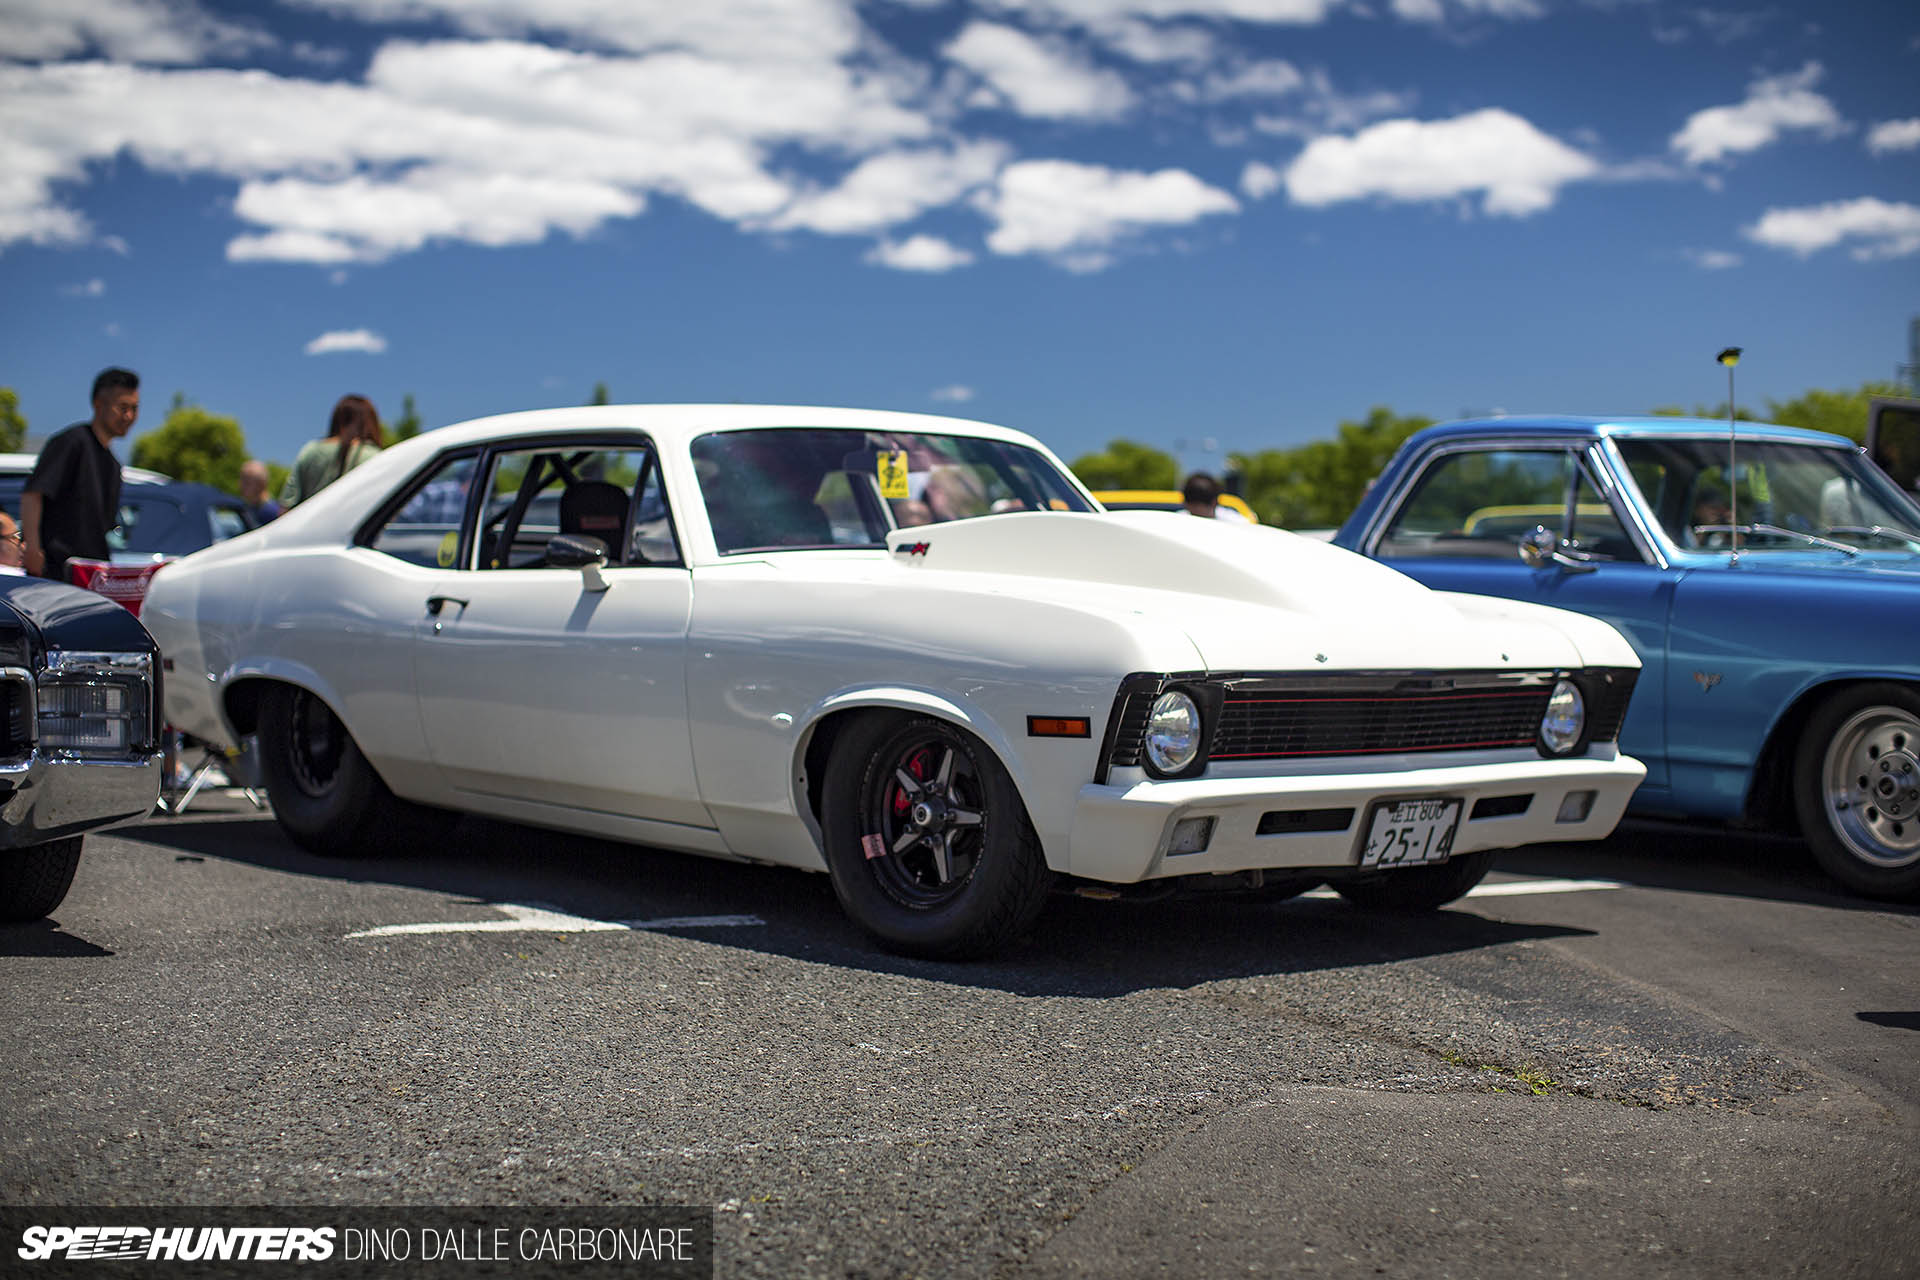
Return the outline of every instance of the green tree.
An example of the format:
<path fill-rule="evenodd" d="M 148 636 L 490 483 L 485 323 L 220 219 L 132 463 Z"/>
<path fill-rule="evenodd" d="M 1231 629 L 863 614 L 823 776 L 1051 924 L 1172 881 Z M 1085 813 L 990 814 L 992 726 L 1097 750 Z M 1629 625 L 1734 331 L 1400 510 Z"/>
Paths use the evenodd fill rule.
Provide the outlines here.
<path fill-rule="evenodd" d="M 211 413 L 200 406 L 187 404 L 183 395 L 177 395 L 162 425 L 134 440 L 130 456 L 131 464 L 167 473 L 178 480 L 205 483 L 237 496 L 240 466 L 248 456 L 243 432 L 236 419 Z"/>
<path fill-rule="evenodd" d="M 291 472 L 291 468 L 286 464 L 270 460 L 266 463 L 269 477 L 268 490 L 268 496 L 276 498 L 283 490 L 287 479 Z"/>
<path fill-rule="evenodd" d="M 1342 421 L 1333 440 L 1316 441 L 1293 449 L 1230 455 L 1230 464 L 1242 473 L 1245 499 L 1263 522 L 1291 528 L 1336 526 L 1344 521 L 1392 455 L 1411 434 L 1433 423 L 1428 417 L 1400 417 L 1384 406 L 1375 406 L 1363 421 Z"/>
<path fill-rule="evenodd" d="M 16 452 L 22 450 L 27 432 L 27 421 L 18 409 L 18 395 L 12 388 L 0 387 L 0 452 Z"/>
<path fill-rule="evenodd" d="M 1789 401 L 1767 400 L 1767 419 L 1776 423 L 1844 435 L 1858 442 L 1864 442 L 1871 400 L 1875 397 L 1898 397 L 1910 394 L 1902 384 L 1888 381 L 1867 382 L 1857 390 L 1810 390 Z"/>
<path fill-rule="evenodd" d="M 594 406 L 606 405 L 611 403 L 608 387 L 605 382 L 596 382 L 592 397 L 587 404 Z"/>
<path fill-rule="evenodd" d="M 413 394 L 409 392 L 403 395 L 401 416 L 392 422 L 387 433 L 390 443 L 397 443 L 419 434 L 422 429 L 422 421 L 417 411 Z"/>
<path fill-rule="evenodd" d="M 1173 455 L 1147 445 L 1123 439 L 1114 439 L 1103 451 L 1084 455 L 1071 463 L 1071 469 L 1089 488 L 1099 490 L 1132 489 L 1165 490 L 1178 488 L 1182 479 L 1178 462 Z"/>

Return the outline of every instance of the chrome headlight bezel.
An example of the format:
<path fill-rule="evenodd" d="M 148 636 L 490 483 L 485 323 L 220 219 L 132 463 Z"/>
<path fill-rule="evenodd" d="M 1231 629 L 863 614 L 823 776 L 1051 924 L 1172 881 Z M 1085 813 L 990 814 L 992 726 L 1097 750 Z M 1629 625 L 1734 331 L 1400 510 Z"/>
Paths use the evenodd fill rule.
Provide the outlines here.
<path fill-rule="evenodd" d="M 1149 774 L 1163 778 L 1190 776 L 1204 766 L 1204 719 L 1199 702 L 1190 691 L 1177 687 L 1164 690 L 1155 697 L 1150 707 L 1142 742 L 1142 762 Z"/>
<path fill-rule="evenodd" d="M 152 658 L 147 653 L 56 651 L 46 654 L 34 679 L 35 750 L 64 757 L 125 758 L 153 750 L 157 735 Z"/>
<path fill-rule="evenodd" d="M 1542 715 L 1537 740 L 1541 754 L 1552 757 L 1563 757 L 1575 754 L 1586 746 L 1589 722 L 1584 691 L 1576 681 L 1562 676 L 1556 680 Z"/>

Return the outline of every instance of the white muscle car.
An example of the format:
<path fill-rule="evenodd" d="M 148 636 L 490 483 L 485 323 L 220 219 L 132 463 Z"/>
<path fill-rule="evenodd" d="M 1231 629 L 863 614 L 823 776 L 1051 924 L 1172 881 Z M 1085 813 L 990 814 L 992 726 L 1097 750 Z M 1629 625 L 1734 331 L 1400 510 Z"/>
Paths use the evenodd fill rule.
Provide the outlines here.
<path fill-rule="evenodd" d="M 1605 622 L 1534 605 L 1435 592 L 1357 555 L 1275 530 L 1159 513 L 1107 514 L 1049 451 L 1025 434 L 980 423 L 884 411 L 737 406 L 592 407 L 514 414 L 448 427 L 395 446 L 270 525 L 172 564 L 154 579 L 144 615 L 166 659 L 165 708 L 173 725 L 218 744 L 256 733 L 275 814 L 289 836 L 312 851 L 345 856 L 415 830 L 435 806 L 683 851 L 825 870 L 850 916 L 890 948 L 932 956 L 979 955 L 1001 947 L 1033 923 L 1056 879 L 1112 884 L 1245 873 L 1298 888 L 1326 881 L 1361 906 L 1431 909 L 1468 891 L 1500 848 L 1607 836 L 1644 771 L 1615 745 L 1639 662 Z"/>

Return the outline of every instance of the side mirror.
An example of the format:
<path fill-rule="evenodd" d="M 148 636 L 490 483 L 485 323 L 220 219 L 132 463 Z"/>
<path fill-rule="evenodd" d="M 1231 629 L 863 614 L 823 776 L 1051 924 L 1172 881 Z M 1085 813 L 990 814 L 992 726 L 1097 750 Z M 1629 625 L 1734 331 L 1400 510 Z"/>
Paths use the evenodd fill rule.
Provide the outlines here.
<path fill-rule="evenodd" d="M 1551 564 L 1557 566 L 1566 572 L 1578 573 L 1593 572 L 1596 566 L 1588 562 L 1591 557 L 1579 552 L 1570 553 L 1562 549 L 1558 535 L 1544 526 L 1537 525 L 1520 539 L 1517 548 L 1520 558 L 1531 568 L 1543 568 Z"/>
<path fill-rule="evenodd" d="M 581 569 L 585 590 L 592 592 L 605 592 L 611 585 L 601 572 L 607 563 L 608 549 L 602 539 L 584 535 L 563 535 L 552 536 L 547 545 L 546 556 L 548 564 L 558 567 Z"/>
<path fill-rule="evenodd" d="M 1555 534 L 1542 525 L 1537 525 L 1522 536 L 1518 545 L 1518 556 L 1531 568 L 1544 568 L 1552 559 L 1558 540 Z"/>

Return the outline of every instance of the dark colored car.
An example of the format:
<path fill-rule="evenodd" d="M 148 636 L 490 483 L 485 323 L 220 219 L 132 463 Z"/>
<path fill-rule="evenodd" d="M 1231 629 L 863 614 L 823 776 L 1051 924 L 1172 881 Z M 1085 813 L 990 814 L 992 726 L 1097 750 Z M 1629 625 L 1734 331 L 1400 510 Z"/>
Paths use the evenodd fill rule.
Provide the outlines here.
<path fill-rule="evenodd" d="M 250 529 L 253 525 L 240 498 L 208 485 L 176 481 L 160 473 L 129 466 L 123 467 L 121 500 L 117 523 L 108 536 L 114 563 L 134 563 L 186 555 Z M 17 518 L 20 512 L 20 498 L 36 457 L 28 454 L 0 454 L 0 509 Z"/>
<path fill-rule="evenodd" d="M 0 920 L 30 920 L 49 914 L 64 899 L 79 863 L 83 833 L 141 818 L 154 807 L 162 775 L 159 655 L 151 636 L 132 614 L 100 595 L 59 583 L 8 573 L 0 576 Z"/>

